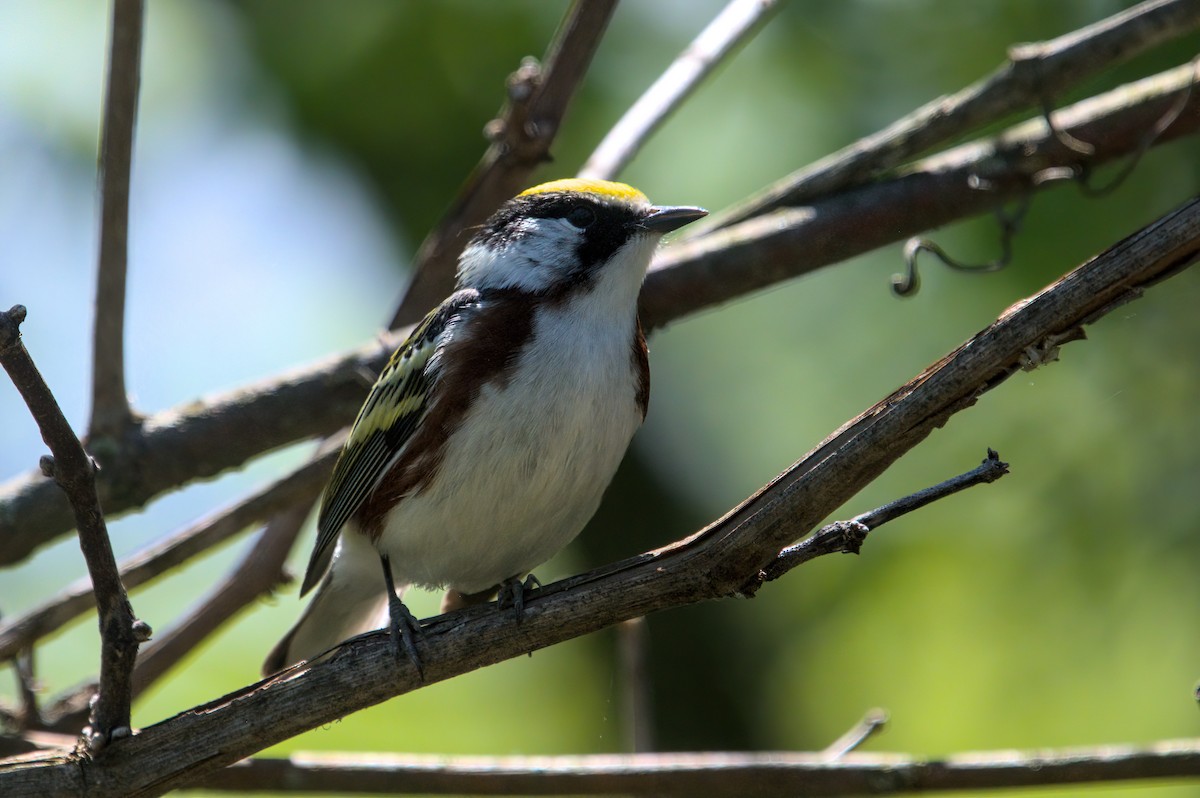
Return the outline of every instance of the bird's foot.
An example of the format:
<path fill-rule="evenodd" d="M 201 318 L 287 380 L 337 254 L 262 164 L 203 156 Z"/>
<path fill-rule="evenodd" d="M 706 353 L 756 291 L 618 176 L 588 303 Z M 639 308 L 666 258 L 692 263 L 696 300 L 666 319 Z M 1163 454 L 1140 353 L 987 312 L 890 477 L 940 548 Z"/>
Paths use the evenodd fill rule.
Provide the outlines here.
<path fill-rule="evenodd" d="M 515 575 L 503 581 L 499 586 L 497 598 L 498 608 L 502 610 L 509 606 L 513 609 L 515 618 L 519 624 L 523 620 L 525 593 L 541 587 L 541 582 L 531 573 L 522 581 L 519 576 Z"/>
<path fill-rule="evenodd" d="M 420 622 L 403 603 L 396 589 L 388 556 L 381 554 L 381 561 L 388 597 L 389 621 L 389 632 L 397 661 L 403 660 L 405 653 L 417 670 L 420 681 L 425 681 L 422 662 L 416 647 L 416 639 L 422 636 Z"/>
<path fill-rule="evenodd" d="M 406 655 L 416 668 L 421 681 L 425 680 L 422 662 L 416 647 L 416 640 L 424 636 L 418 620 L 394 592 L 389 597 L 389 632 L 397 661 L 403 660 Z"/>

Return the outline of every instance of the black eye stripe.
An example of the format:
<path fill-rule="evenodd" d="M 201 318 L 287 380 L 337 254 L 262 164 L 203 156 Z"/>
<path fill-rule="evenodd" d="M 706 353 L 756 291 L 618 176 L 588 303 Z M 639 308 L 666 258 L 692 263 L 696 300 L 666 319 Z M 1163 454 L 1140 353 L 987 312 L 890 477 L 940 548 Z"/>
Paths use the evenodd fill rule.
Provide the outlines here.
<path fill-rule="evenodd" d="M 505 203 L 476 233 L 472 242 L 487 245 L 507 245 L 530 235 L 530 231 L 520 224 L 526 218 L 564 219 L 584 231 L 577 248 L 580 272 L 585 275 L 597 264 L 608 259 L 639 230 L 640 214 L 635 207 L 569 192 L 549 192 L 517 197 Z M 585 216 L 590 216 L 591 220 L 581 225 Z"/>

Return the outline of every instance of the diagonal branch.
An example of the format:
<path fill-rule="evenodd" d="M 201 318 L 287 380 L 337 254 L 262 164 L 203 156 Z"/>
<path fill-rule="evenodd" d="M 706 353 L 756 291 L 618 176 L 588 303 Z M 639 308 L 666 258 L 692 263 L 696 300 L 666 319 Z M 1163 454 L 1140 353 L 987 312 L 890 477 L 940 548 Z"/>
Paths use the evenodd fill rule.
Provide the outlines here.
<path fill-rule="evenodd" d="M 580 170 L 580 177 L 596 179 L 611 179 L 622 171 L 650 136 L 692 93 L 705 78 L 743 43 L 753 37 L 778 8 L 776 0 L 731 0 L 728 4 L 609 131 Z"/>
<path fill-rule="evenodd" d="M 657 327 L 729 300 L 908 237 L 923 230 L 992 209 L 1014 197 L 1054 185 L 1034 178 L 1056 167 L 1097 166 L 1138 151 L 1148 130 L 1184 98 L 1183 111 L 1156 142 L 1161 143 L 1200 131 L 1200 96 L 1193 67 L 1185 65 L 1066 108 L 1055 114 L 1059 125 L 1079 138 L 1094 143 L 1095 153 L 1085 158 L 1061 146 L 1040 119 L 1022 124 L 996 138 L 964 145 L 913 166 L 900 176 L 835 195 L 806 207 L 778 211 L 693 241 L 678 242 L 661 252 L 642 290 L 642 315 L 647 326 Z M 110 515 L 142 506 L 160 493 L 240 465 L 256 455 L 303 439 L 332 433 L 353 419 L 365 395 L 364 373 L 376 374 L 405 334 L 387 333 L 380 340 L 297 371 L 149 417 L 125 447 L 110 454 L 108 469 L 97 477 L 102 502 Z M 72 528 L 70 509 L 51 485 L 34 472 L 0 485 L 0 564 L 13 562 Z"/>
<path fill-rule="evenodd" d="M 532 595 L 520 624 L 486 605 L 431 619 L 420 644 L 426 680 L 436 682 L 661 609 L 735 594 L 786 546 L 804 535 L 933 431 L 1019 369 L 1052 360 L 1062 342 L 1078 339 L 1079 329 L 1141 295 L 1146 287 L 1180 272 L 1200 257 L 1200 200 L 1193 200 L 1079 267 L 1030 298 L 1009 308 L 989 327 L 839 430 L 779 477 L 721 519 L 686 540 L 594 572 L 557 583 Z M 386 635 L 373 632 L 345 643 L 321 661 L 292 669 L 150 727 L 90 762 L 54 755 L 0 765 L 0 792 L 27 792 L 50 796 L 73 794 L 88 786 L 91 795 L 155 796 L 310 728 L 422 686 L 411 665 L 397 663 Z"/>
<path fill-rule="evenodd" d="M 20 339 L 19 326 L 25 317 L 25 307 L 17 306 L 0 315 L 0 362 L 25 401 L 52 455 L 42 459 L 42 468 L 66 494 L 73 510 L 81 547 L 94 588 L 101 638 L 100 687 L 87 742 L 96 750 L 115 736 L 130 733 L 131 675 L 139 643 L 149 638 L 150 630 L 146 624 L 136 620 L 118 572 L 95 486 L 95 464 L 84 450 Z"/>
<path fill-rule="evenodd" d="M 1200 740 L 1177 740 L 1143 746 L 1115 745 L 1059 750 L 970 752 L 929 759 L 896 753 L 846 753 L 831 762 L 826 754 L 782 751 L 756 753 L 717 752 L 539 757 L 460 757 L 372 754 L 304 753 L 285 759 L 251 759 L 206 776 L 194 786 L 208 790 L 239 793 L 278 792 L 285 783 L 291 792 L 352 794 L 651 795 L 758 796 L 762 798 L 922 793 L 928 791 L 1003 789 L 1070 784 L 1195 778 L 1200 772 Z"/>
<path fill-rule="evenodd" d="M 1010 49 L 1008 62 L 983 79 L 949 97 L 940 97 L 883 129 L 779 181 L 737 205 L 691 226 L 681 237 L 694 240 L 716 230 L 784 206 L 799 205 L 830 192 L 863 183 L 936 146 L 957 140 L 976 130 L 1023 110 L 1038 109 L 1091 76 L 1200 27 L 1200 3 L 1195 0 L 1150 0 L 1094 24 L 1046 42 L 1023 45 Z"/>
<path fill-rule="evenodd" d="M 101 139 L 100 174 L 101 217 L 93 355 L 92 410 L 89 432 L 90 437 L 118 438 L 135 421 L 125 392 L 124 333 L 130 178 L 139 84 L 144 10 L 143 0 L 114 0 L 113 6 L 108 74 Z"/>
<path fill-rule="evenodd" d="M 425 238 L 414 259 L 412 278 L 390 323 L 390 329 L 412 324 L 453 291 L 455 268 L 465 241 L 462 231 L 482 223 L 504 201 L 523 189 L 533 171 L 548 159 L 549 150 L 575 92 L 583 78 L 616 6 L 616 0 L 574 0 L 548 49 L 543 67 L 530 58 L 508 79 L 508 103 L 500 117 L 489 124 L 487 131 L 492 143 L 437 226 Z"/>
<path fill-rule="evenodd" d="M 1017 125 L 994 138 L 965 144 L 914 164 L 898 176 L 842 192 L 803 207 L 782 208 L 695 239 L 679 240 L 657 257 L 641 294 L 642 318 L 648 328 L 655 328 L 680 317 L 897 241 L 917 233 L 1002 206 L 1007 201 L 1056 185 L 1060 173 L 1072 174 L 1136 152 L 1144 145 L 1145 133 L 1178 107 L 1184 109 L 1155 142 L 1160 143 L 1200 130 L 1200 90 L 1194 65 L 1186 64 L 1080 102 L 1056 113 L 1056 124 L 1075 137 L 1093 143 L 1093 153 L 1085 157 L 1063 146 L 1041 118 Z"/>

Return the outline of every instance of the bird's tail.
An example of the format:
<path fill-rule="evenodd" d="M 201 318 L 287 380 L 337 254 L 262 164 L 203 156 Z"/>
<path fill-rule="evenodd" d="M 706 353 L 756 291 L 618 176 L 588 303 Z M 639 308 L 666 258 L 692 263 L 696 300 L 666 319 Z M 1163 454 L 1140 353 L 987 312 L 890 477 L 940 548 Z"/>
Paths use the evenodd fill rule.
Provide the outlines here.
<path fill-rule="evenodd" d="M 387 594 L 378 554 L 367 538 L 355 532 L 346 532 L 341 536 L 331 566 L 321 581 L 308 606 L 294 626 L 273 648 L 263 663 L 262 672 L 265 677 L 301 660 L 311 660 L 345 640 L 371 630 L 385 627 L 388 621 Z"/>

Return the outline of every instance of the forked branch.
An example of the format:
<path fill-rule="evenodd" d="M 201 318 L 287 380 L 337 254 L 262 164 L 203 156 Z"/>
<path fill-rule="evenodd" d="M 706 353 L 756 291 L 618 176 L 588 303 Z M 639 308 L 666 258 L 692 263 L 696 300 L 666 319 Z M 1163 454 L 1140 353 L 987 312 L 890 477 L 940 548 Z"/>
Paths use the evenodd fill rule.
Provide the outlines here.
<path fill-rule="evenodd" d="M 130 733 L 131 677 L 139 643 L 150 637 L 150 627 L 135 619 L 119 575 L 96 490 L 94 476 L 96 465 L 84 450 L 20 339 L 19 326 L 26 316 L 25 308 L 17 306 L 0 314 L 0 363 L 24 399 L 52 455 L 42 459 L 42 469 L 66 494 L 73 510 L 81 547 L 94 588 L 101 636 L 100 685 L 87 739 L 92 748 L 99 749 L 112 737 Z"/>

